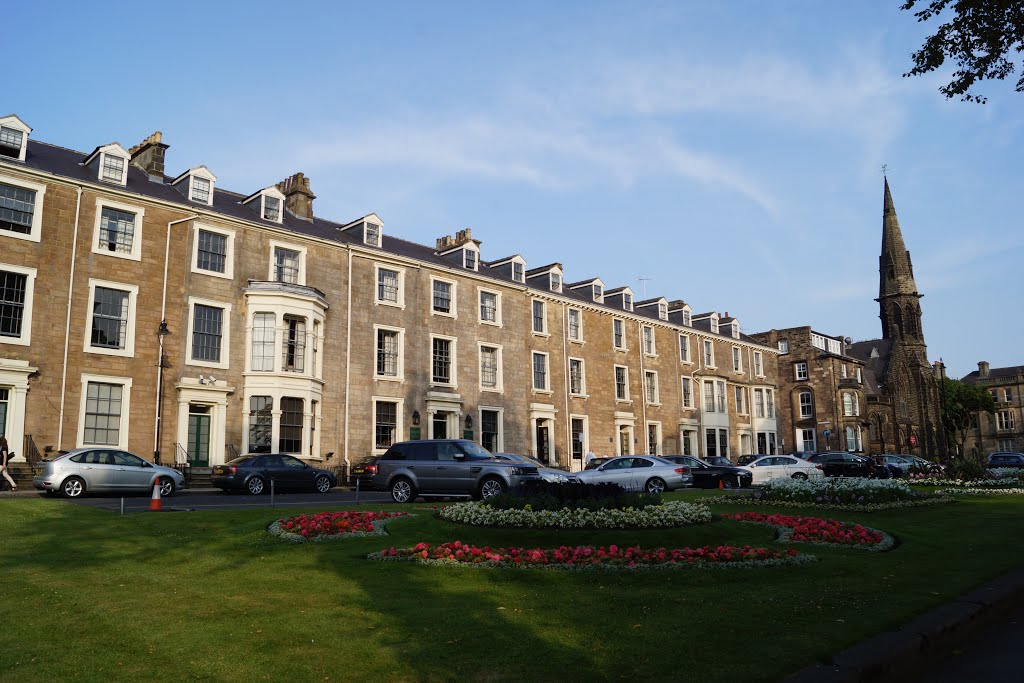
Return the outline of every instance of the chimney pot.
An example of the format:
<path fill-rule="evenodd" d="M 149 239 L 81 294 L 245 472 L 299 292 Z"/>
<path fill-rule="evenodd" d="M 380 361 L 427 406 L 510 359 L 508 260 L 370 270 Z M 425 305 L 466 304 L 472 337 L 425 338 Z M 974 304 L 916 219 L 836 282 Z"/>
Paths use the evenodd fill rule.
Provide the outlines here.
<path fill-rule="evenodd" d="M 303 173 L 299 172 L 278 183 L 277 187 L 285 196 L 285 206 L 288 211 L 297 217 L 309 221 L 313 221 L 313 200 L 317 197 L 310 191 L 310 181 Z"/>

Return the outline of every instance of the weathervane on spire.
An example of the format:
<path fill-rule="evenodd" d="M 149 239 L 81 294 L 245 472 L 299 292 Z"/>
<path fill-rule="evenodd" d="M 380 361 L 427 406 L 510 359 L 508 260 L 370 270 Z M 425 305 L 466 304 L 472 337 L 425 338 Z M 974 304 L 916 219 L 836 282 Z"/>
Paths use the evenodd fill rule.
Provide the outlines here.
<path fill-rule="evenodd" d="M 884 162 L 881 167 L 881 170 L 883 174 L 883 176 L 887 176 L 887 171 L 888 165 Z"/>

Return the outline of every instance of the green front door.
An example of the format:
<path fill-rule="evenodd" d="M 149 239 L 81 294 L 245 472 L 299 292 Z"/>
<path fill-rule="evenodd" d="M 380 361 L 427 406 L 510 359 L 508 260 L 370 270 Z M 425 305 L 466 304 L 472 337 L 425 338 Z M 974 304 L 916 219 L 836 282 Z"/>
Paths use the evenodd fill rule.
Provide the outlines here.
<path fill-rule="evenodd" d="M 190 406 L 188 429 L 188 442 L 187 447 L 189 464 L 194 467 L 209 467 L 210 418 L 210 414 L 192 413 L 193 407 Z M 209 411 L 207 406 L 201 407 L 196 407 Z"/>

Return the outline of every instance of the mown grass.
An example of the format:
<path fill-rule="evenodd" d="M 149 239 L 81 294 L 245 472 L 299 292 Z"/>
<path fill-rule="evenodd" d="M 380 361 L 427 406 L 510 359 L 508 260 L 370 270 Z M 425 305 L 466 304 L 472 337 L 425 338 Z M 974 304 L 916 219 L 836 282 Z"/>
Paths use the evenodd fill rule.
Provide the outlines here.
<path fill-rule="evenodd" d="M 679 571 L 623 574 L 480 570 L 366 561 L 365 554 L 386 547 L 455 540 L 493 546 L 604 543 L 681 546 L 725 543 L 778 546 L 770 529 L 723 520 L 704 526 L 663 531 L 555 532 L 469 528 L 441 522 L 429 512 L 391 506 L 366 506 L 417 512 L 416 518 L 393 521 L 390 536 L 298 545 L 267 536 L 265 529 L 280 510 L 118 515 L 50 500 L 0 500 L 4 539 L 0 548 L 0 622 L 6 635 L 0 651 L 0 679 L 20 681 L 85 680 L 524 680 L 666 678 L 712 681 L 772 681 L 908 619 L 1024 562 L 1019 536 L 1024 500 L 1014 497 L 965 499 L 955 504 L 868 514 L 824 512 L 818 515 L 863 523 L 893 533 L 901 545 L 888 554 L 796 546 L 821 558 L 812 566 L 747 570 Z M 717 512 L 747 509 L 721 505 Z"/>

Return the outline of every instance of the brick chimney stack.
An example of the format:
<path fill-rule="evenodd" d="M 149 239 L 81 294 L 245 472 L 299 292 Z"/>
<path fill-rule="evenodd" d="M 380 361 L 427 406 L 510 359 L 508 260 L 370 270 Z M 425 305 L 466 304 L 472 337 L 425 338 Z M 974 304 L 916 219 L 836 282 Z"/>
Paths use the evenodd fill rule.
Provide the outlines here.
<path fill-rule="evenodd" d="M 152 180 L 162 182 L 164 178 L 165 162 L 165 153 L 169 145 L 162 143 L 162 131 L 156 131 L 139 144 L 130 148 L 131 163 L 146 172 Z"/>
<path fill-rule="evenodd" d="M 979 377 L 984 378 L 989 376 L 990 366 L 989 362 L 985 361 L 978 362 L 979 373 Z"/>
<path fill-rule="evenodd" d="M 299 172 L 275 185 L 286 196 L 285 205 L 287 210 L 297 217 L 311 222 L 313 218 L 313 200 L 317 197 L 310 191 L 310 181 L 303 173 Z"/>

